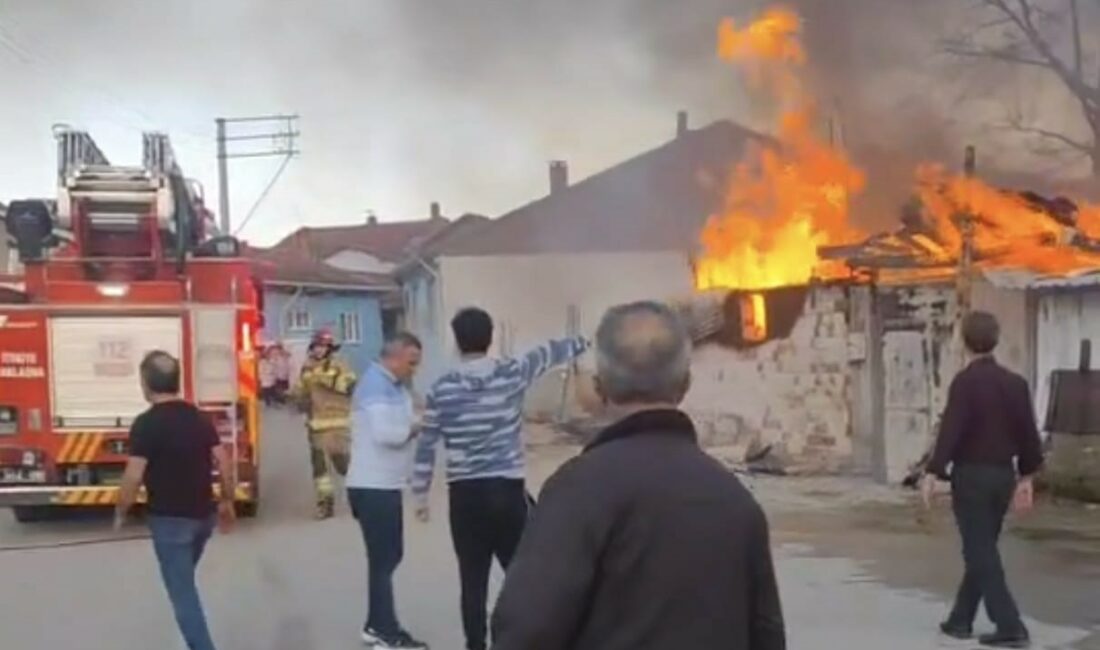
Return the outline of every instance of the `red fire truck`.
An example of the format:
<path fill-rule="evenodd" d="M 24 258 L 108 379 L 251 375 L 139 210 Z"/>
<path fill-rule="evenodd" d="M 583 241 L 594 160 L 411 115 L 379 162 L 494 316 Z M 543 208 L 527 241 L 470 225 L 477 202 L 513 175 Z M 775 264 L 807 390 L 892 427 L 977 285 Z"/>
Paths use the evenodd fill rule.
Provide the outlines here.
<path fill-rule="evenodd" d="M 111 165 L 87 133 L 63 129 L 56 134 L 59 152 L 58 194 L 55 201 L 12 201 L 7 208 L 5 229 L 23 270 L 19 275 L 3 277 L 0 286 L 0 506 L 12 507 L 18 521 L 36 520 L 58 509 L 110 505 L 117 500 L 117 484 L 127 457 L 128 426 L 145 407 L 137 369 L 144 354 L 155 349 L 168 352 L 182 361 L 184 396 L 210 415 L 235 462 L 238 508 L 246 516 L 257 509 L 260 430 L 257 400 L 256 336 L 262 324 L 262 293 L 235 239 L 215 233 L 211 215 L 203 206 L 200 188 L 182 177 L 166 135 L 151 132 L 143 135 L 143 165 L 131 167 Z"/>

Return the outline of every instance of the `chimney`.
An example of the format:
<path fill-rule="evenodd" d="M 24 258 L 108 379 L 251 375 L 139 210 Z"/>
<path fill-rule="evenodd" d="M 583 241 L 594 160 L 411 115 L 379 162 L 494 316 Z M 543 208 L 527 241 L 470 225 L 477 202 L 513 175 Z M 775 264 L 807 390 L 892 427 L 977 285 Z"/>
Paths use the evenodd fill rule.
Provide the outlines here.
<path fill-rule="evenodd" d="M 440 203 L 436 202 L 432 202 L 430 205 L 430 218 L 433 220 L 438 220 L 443 218 Z"/>
<path fill-rule="evenodd" d="M 689 128 L 688 115 L 688 111 L 679 111 L 677 114 L 677 126 L 676 137 L 679 138 L 687 134 Z"/>
<path fill-rule="evenodd" d="M 375 215 L 373 211 L 368 211 L 367 215 L 367 219 L 366 221 L 368 225 L 375 225 L 378 223 L 378 219 L 376 215 Z"/>
<path fill-rule="evenodd" d="M 566 161 L 557 160 L 550 162 L 549 168 L 550 184 L 550 194 L 554 195 L 566 189 L 569 185 L 568 176 L 568 167 Z"/>

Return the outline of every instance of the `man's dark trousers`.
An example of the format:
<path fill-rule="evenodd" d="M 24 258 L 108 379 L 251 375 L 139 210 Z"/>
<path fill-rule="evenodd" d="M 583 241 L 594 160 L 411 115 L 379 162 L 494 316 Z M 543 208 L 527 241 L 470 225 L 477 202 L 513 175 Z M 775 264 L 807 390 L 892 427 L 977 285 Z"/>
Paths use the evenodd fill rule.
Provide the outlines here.
<path fill-rule="evenodd" d="M 514 556 L 528 517 L 529 500 L 523 479 L 487 478 L 452 482 L 449 489 L 451 533 L 460 568 L 462 619 L 468 650 L 483 650 L 486 646 L 488 619 L 487 604 L 489 578 L 493 557 L 506 571 Z"/>
<path fill-rule="evenodd" d="M 396 615 L 393 581 L 393 575 L 403 557 L 403 523 L 402 492 L 398 490 L 388 490 L 349 488 L 348 492 L 351 509 L 360 526 L 366 548 L 368 569 L 368 612 L 365 628 L 386 638 L 398 635 L 402 630 Z"/>
<path fill-rule="evenodd" d="M 952 625 L 970 629 L 977 614 L 979 604 L 984 601 L 988 616 L 1002 633 L 1016 633 L 1025 630 L 1016 603 L 1008 588 L 998 546 L 1004 520 L 1013 498 L 1017 482 L 1015 470 L 1011 465 L 961 465 L 953 468 L 952 475 L 953 508 L 962 539 L 965 572 L 949 621 Z"/>

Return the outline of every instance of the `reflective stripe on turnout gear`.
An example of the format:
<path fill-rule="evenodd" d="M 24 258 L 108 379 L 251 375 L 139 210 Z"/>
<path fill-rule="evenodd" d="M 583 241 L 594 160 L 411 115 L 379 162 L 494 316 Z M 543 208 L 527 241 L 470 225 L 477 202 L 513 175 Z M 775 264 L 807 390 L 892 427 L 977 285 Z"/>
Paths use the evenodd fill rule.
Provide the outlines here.
<path fill-rule="evenodd" d="M 319 498 L 327 498 L 334 495 L 334 484 L 327 472 L 326 473 L 315 478 L 315 490 Z"/>
<path fill-rule="evenodd" d="M 312 432 L 331 429 L 348 429 L 350 425 L 350 414 L 351 406 L 350 393 L 356 380 L 356 375 L 340 358 L 331 357 L 323 360 L 308 360 L 301 370 L 299 387 L 295 389 L 307 405 L 307 425 Z"/>
<path fill-rule="evenodd" d="M 350 429 L 350 417 L 336 417 L 322 418 L 321 417 L 308 419 L 307 425 L 311 433 L 318 434 L 330 430 L 342 430 L 346 431 Z"/>

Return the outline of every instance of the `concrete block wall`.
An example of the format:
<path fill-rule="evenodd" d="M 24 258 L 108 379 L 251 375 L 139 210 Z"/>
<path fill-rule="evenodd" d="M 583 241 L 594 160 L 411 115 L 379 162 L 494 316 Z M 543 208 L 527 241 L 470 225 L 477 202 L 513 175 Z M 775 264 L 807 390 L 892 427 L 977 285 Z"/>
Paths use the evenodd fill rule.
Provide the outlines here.
<path fill-rule="evenodd" d="M 845 288 L 811 288 L 801 315 L 789 337 L 742 351 L 710 343 L 697 349 L 692 363 L 693 384 L 683 407 L 696 419 L 704 445 L 734 449 L 735 458 L 753 445 L 774 445 L 800 465 L 819 471 L 832 471 L 848 465 L 852 455 L 852 369 L 849 351 L 848 298 Z"/>

